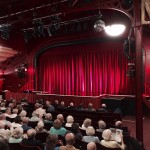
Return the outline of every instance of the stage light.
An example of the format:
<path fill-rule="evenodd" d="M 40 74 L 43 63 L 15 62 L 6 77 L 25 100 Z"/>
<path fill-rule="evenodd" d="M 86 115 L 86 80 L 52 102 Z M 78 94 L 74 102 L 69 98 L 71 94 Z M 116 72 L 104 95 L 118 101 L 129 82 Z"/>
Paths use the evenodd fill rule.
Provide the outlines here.
<path fill-rule="evenodd" d="M 10 33 L 12 26 L 11 24 L 3 24 L 1 25 L 0 26 L 1 36 L 3 39 L 8 40 L 10 37 Z"/>
<path fill-rule="evenodd" d="M 38 20 L 33 20 L 34 27 L 34 31 L 35 35 L 40 36 L 38 37 L 45 36 L 44 31 L 44 24 L 41 19 L 36 19 Z"/>
<path fill-rule="evenodd" d="M 122 34 L 125 30 L 126 26 L 125 28 L 125 25 L 121 24 L 112 24 L 114 25 L 110 25 L 105 27 L 105 31 L 108 35 L 113 36 L 118 36 Z"/>

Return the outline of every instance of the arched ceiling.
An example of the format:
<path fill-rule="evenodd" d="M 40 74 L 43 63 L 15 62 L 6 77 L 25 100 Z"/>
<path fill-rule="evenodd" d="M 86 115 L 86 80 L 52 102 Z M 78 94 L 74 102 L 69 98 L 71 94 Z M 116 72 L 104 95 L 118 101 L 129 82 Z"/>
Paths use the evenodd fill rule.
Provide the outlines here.
<path fill-rule="evenodd" d="M 131 27 L 131 20 L 125 14 L 121 12 L 124 9 L 122 8 L 129 10 L 132 6 L 124 0 L 2 0 L 0 2 L 0 28 L 1 38 L 5 38 L 5 39 L 9 40 L 9 38 L 12 34 L 25 36 L 33 36 L 31 37 L 40 36 L 47 36 L 51 36 L 53 31 L 51 31 L 52 27 L 60 27 L 60 33 L 65 31 L 66 29 L 70 28 L 74 31 L 73 27 L 74 25 L 77 31 L 78 28 L 78 33 L 81 29 L 81 23 L 86 28 L 86 23 L 90 22 L 94 23 L 94 21 L 101 18 L 107 24 L 116 21 L 125 23 L 129 27 Z M 1 49 L 8 49 L 4 47 L 5 48 L 0 48 L 0 58 L 0 62 L 5 61 L 9 58 L 14 56 L 18 53 L 10 48 L 11 52 L 6 51 Z M 36 30 L 42 30 L 39 36 L 36 32 Z M 114 9 L 105 9 L 108 7 L 116 8 Z M 40 24 L 44 29 L 38 28 Z M 118 8 L 122 10 L 118 11 L 116 9 Z M 6 35 L 8 31 L 10 35 Z M 29 34 L 31 35 L 26 35 Z M 27 42 L 29 41 L 24 41 Z"/>

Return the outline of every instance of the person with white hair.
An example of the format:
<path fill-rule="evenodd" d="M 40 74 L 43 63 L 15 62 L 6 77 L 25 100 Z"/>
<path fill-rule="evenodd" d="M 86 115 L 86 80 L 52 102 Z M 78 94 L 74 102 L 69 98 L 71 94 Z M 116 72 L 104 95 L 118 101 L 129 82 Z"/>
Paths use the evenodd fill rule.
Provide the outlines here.
<path fill-rule="evenodd" d="M 109 148 L 119 148 L 123 150 L 125 150 L 126 147 L 123 140 L 123 135 L 121 134 L 119 135 L 121 140 L 119 144 L 117 141 L 113 140 L 112 139 L 112 131 L 109 129 L 105 129 L 102 134 L 103 140 L 101 140 L 101 145 L 102 145 Z"/>
<path fill-rule="evenodd" d="M 43 121 L 39 121 L 36 127 L 35 128 L 36 132 L 39 133 L 44 132 L 48 132 L 46 131 L 48 130 L 44 129 L 44 125 Z"/>
<path fill-rule="evenodd" d="M 22 110 L 19 115 L 20 116 L 22 117 L 20 118 L 26 117 L 27 113 L 25 110 Z"/>
<path fill-rule="evenodd" d="M 87 145 L 87 150 L 97 150 L 96 145 L 94 142 L 89 142 Z"/>
<path fill-rule="evenodd" d="M 67 127 L 71 127 L 74 121 L 74 120 L 73 116 L 69 115 L 69 117 L 68 115 L 66 119 L 67 123 L 64 125 Z"/>
<path fill-rule="evenodd" d="M 35 110 L 36 114 L 38 114 L 40 118 L 44 116 L 43 115 L 47 112 L 45 111 L 47 110 L 43 109 L 43 105 L 41 104 L 39 104 L 37 109 Z"/>
<path fill-rule="evenodd" d="M 96 129 L 97 132 L 103 132 L 104 131 L 106 127 L 106 123 L 102 120 L 100 120 L 99 119 L 98 124 L 99 129 Z"/>
<path fill-rule="evenodd" d="M 20 143 L 22 141 L 23 129 L 20 127 L 18 127 L 14 129 L 12 133 L 12 137 L 9 139 L 9 143 Z"/>
<path fill-rule="evenodd" d="M 95 134 L 95 129 L 91 126 L 89 126 L 86 130 L 86 134 L 88 135 L 84 136 L 83 137 L 82 141 L 87 142 L 87 143 L 90 142 L 100 143 L 100 141 L 98 137 L 93 135 Z"/>

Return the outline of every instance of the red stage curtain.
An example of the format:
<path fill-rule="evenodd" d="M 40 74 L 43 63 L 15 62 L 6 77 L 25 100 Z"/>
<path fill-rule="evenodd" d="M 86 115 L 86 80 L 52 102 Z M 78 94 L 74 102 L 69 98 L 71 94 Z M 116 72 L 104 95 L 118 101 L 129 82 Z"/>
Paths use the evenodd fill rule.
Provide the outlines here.
<path fill-rule="evenodd" d="M 110 43 L 106 42 L 104 43 L 85 44 L 64 46 L 52 48 L 40 55 L 38 59 L 37 70 L 37 76 L 36 74 L 37 79 L 36 84 L 37 82 L 36 89 L 38 90 L 47 91 L 52 94 L 76 95 L 80 95 L 82 96 L 86 95 L 93 96 L 103 94 L 131 94 L 129 83 L 129 79 L 126 75 L 127 71 L 127 60 L 123 53 L 123 48 L 122 43 L 118 43 L 114 42 Z"/>

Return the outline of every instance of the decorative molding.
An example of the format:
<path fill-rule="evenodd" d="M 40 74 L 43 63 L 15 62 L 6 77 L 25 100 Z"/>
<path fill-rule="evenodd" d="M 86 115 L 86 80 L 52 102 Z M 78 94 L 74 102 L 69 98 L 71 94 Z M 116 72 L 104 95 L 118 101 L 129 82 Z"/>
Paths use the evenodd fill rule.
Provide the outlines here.
<path fill-rule="evenodd" d="M 146 18 L 146 11 L 150 20 L 150 0 L 142 0 L 141 3 L 141 22 L 143 25 L 148 24 L 150 24 L 150 21 L 146 21 L 145 18 L 146 20 L 145 16 Z"/>

